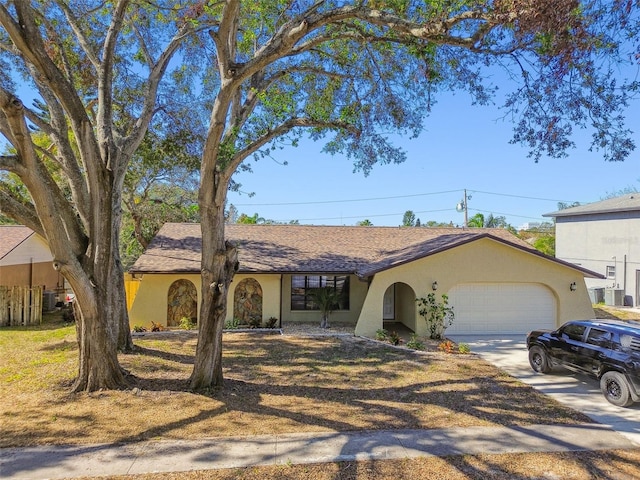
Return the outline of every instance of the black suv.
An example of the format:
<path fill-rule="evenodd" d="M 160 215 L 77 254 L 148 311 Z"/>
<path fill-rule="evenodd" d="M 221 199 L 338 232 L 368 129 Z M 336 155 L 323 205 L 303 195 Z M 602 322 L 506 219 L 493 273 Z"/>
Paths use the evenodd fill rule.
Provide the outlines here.
<path fill-rule="evenodd" d="M 535 372 L 548 373 L 553 366 L 561 365 L 582 373 L 586 373 L 599 379 L 601 390 L 607 400 L 614 405 L 626 407 L 640 400 L 640 322 L 599 320 L 581 320 L 568 322 L 555 331 L 532 331 L 527 336 L 527 347 L 529 351 L 529 362 Z"/>

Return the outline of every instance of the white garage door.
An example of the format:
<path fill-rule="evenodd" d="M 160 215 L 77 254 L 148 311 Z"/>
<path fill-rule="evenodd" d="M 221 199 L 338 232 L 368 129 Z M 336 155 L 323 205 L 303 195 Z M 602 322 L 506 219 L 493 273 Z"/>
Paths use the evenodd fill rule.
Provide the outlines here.
<path fill-rule="evenodd" d="M 556 328 L 556 301 L 550 290 L 539 284 L 506 284 L 464 284 L 456 286 L 449 293 L 449 304 L 453 306 L 455 317 L 453 325 L 446 329 L 446 334 L 524 334 L 534 329 L 546 328 L 551 329 Z"/>

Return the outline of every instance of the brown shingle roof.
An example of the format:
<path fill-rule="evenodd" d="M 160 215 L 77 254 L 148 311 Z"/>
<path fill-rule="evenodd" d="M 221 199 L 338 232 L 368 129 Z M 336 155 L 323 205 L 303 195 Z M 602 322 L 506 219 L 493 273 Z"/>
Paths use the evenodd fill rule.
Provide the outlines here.
<path fill-rule="evenodd" d="M 236 242 L 239 247 L 240 272 L 283 273 L 354 273 L 365 276 L 475 240 L 487 237 L 539 255 L 530 245 L 503 229 L 485 229 L 339 226 L 265 225 L 234 225 L 225 226 L 226 239 Z M 164 225 L 144 253 L 131 269 L 131 273 L 147 273 L 200 272 L 201 233 L 199 224 L 183 224 L 169 223 Z"/>
<path fill-rule="evenodd" d="M 35 233 L 32 230 L 25 226 L 15 225 L 4 225 L 0 227 L 0 260 L 6 256 L 18 246 Z"/>

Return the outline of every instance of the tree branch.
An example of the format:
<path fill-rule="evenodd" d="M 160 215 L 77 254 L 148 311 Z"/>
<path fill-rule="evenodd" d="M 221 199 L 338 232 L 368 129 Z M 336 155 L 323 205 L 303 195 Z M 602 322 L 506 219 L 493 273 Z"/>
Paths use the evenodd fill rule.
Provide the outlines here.
<path fill-rule="evenodd" d="M 45 232 L 35 209 L 32 205 L 28 205 L 21 202 L 5 191 L 1 182 L 0 183 L 0 213 L 1 213 L 28 227 L 43 237 L 46 238 Z"/>

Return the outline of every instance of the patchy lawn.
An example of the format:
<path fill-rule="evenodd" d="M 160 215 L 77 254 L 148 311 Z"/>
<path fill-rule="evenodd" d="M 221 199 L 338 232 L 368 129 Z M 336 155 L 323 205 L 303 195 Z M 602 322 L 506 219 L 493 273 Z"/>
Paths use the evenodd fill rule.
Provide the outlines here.
<path fill-rule="evenodd" d="M 353 337 L 305 337 L 242 333 L 224 334 L 225 389 L 194 393 L 186 389 L 195 350 L 195 332 L 155 333 L 135 339 L 137 352 L 120 356 L 121 364 L 131 372 L 129 390 L 70 395 L 67 390 L 78 368 L 74 326 L 51 322 L 38 328 L 0 328 L 0 421 L 2 428 L 0 447 L 97 442 L 133 442 L 148 439 L 181 439 L 273 433 L 370 429 L 429 428 L 493 425 L 567 424 L 589 422 L 587 417 L 564 407 L 505 374 L 473 355 L 447 354 L 437 351 L 437 344 L 427 343 L 428 353 L 419 353 Z M 395 479 L 640 479 L 640 449 L 617 451 L 452 456 L 382 461 L 345 462 L 316 465 L 294 465 L 112 477 L 137 480 L 210 479 L 272 480 L 304 478 L 310 480 Z M 630 312 L 602 307 L 596 311 L 598 317 L 624 318 Z"/>
<path fill-rule="evenodd" d="M 473 355 L 449 354 L 438 352 L 420 353 L 350 336 L 330 337 L 304 337 L 246 333 L 225 333 L 224 365 L 226 382 L 223 389 L 195 393 L 187 390 L 187 380 L 191 371 L 196 341 L 195 332 L 174 332 L 151 334 L 136 338 L 137 352 L 120 356 L 121 365 L 132 373 L 130 390 L 97 392 L 89 394 L 68 394 L 68 388 L 76 372 L 77 353 L 73 325 L 47 329 L 11 328 L 0 330 L 0 349 L 5 352 L 0 359 L 0 416 L 3 426 L 0 447 L 67 443 L 128 442 L 159 438 L 194 438 L 295 432 L 417 428 L 425 429 L 470 426 L 589 423 L 588 418 L 549 399 Z"/>

